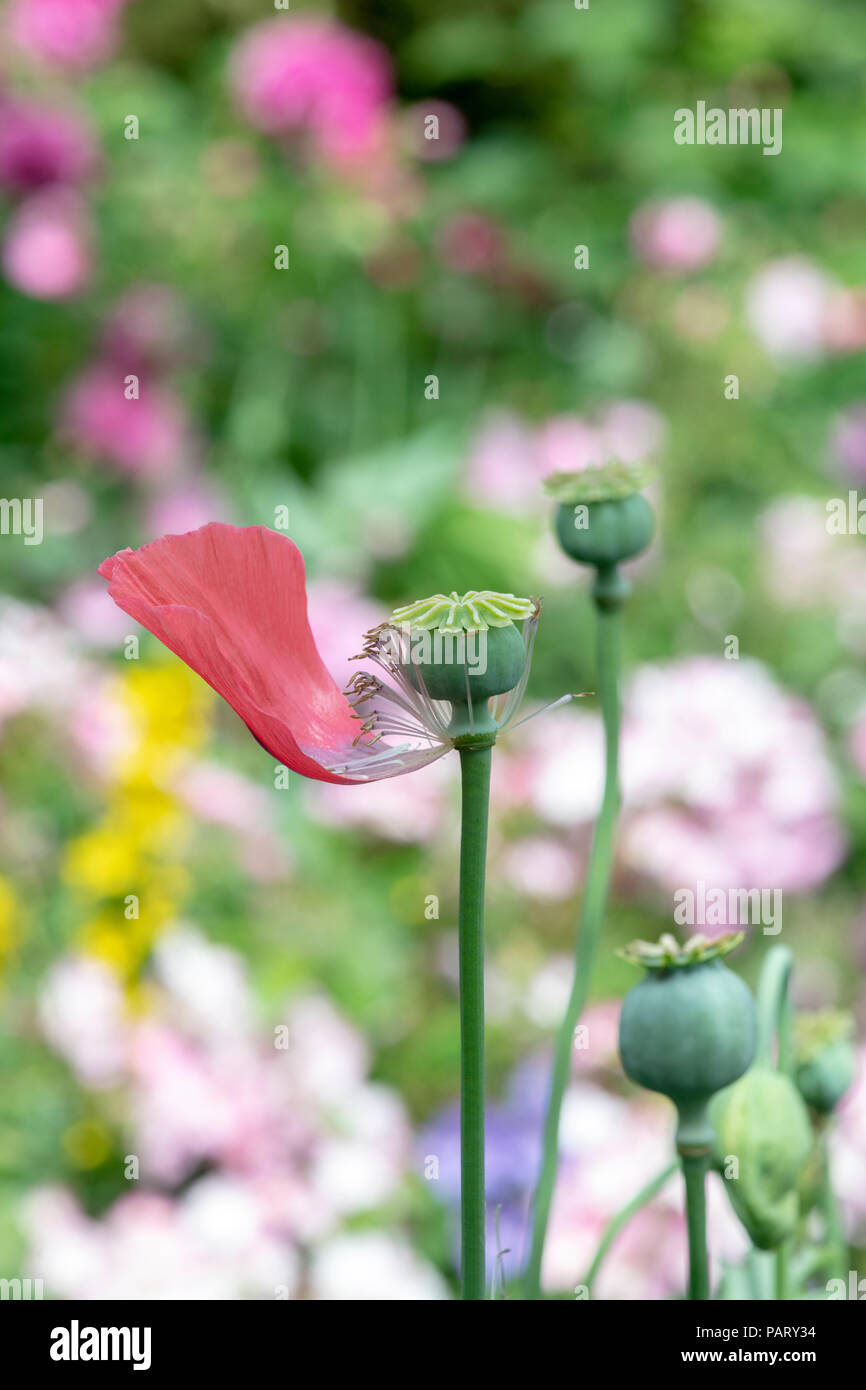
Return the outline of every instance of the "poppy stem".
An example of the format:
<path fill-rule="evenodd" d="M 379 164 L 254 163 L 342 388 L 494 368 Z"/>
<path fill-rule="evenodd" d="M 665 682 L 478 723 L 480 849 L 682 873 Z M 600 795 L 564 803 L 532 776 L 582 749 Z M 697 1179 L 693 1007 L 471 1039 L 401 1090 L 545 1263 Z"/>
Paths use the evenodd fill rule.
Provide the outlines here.
<path fill-rule="evenodd" d="M 706 1224 L 706 1176 L 710 1155 L 706 1152 L 681 1153 L 681 1162 L 685 1180 L 686 1213 L 688 1233 L 689 1263 L 689 1300 L 709 1300 L 709 1281 Z"/>
<path fill-rule="evenodd" d="M 461 1062 L 460 1120 L 461 1146 L 461 1262 L 462 1296 L 463 1300 L 484 1300 L 486 1287 L 484 990 L 484 909 L 491 747 L 460 747 L 462 797 L 459 896 L 459 987 Z"/>
<path fill-rule="evenodd" d="M 588 996 L 605 917 L 612 862 L 614 834 L 619 802 L 618 761 L 620 711 L 619 688 L 622 598 L 609 600 L 595 592 L 596 613 L 597 679 L 605 732 L 606 768 L 603 798 L 592 842 L 581 914 L 572 987 L 566 1010 L 556 1038 L 550 1091 L 544 1129 L 542 1159 L 533 1201 L 531 1243 L 524 1284 L 527 1299 L 541 1298 L 541 1264 L 557 1172 L 561 1110 L 570 1075 L 575 1033 Z"/>

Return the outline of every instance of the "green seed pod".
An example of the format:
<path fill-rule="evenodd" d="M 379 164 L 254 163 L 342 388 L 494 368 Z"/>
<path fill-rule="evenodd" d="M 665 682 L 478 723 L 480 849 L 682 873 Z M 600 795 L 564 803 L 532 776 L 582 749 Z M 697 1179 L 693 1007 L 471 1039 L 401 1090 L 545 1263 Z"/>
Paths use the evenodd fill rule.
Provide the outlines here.
<path fill-rule="evenodd" d="M 794 1233 L 800 1217 L 799 1187 L 813 1151 L 813 1135 L 806 1107 L 794 1084 L 785 1075 L 758 1065 L 715 1098 L 709 1110 L 715 1134 L 712 1159 L 725 1179 L 725 1187 L 734 1208 L 754 1244 L 762 1250 L 774 1249 Z"/>
<path fill-rule="evenodd" d="M 623 1068 L 632 1081 L 666 1095 L 676 1104 L 680 1115 L 679 1144 L 709 1145 L 713 1137 L 704 1113 L 711 1096 L 743 1075 L 754 1059 L 757 1037 L 757 1023 L 753 999 L 745 983 L 724 964 L 722 957 L 742 941 L 742 932 L 709 941 L 699 935 L 681 947 L 672 936 L 663 936 L 659 944 L 635 943 L 623 955 L 647 967 L 647 974 L 624 998 L 620 1021 L 619 1042 Z"/>
<path fill-rule="evenodd" d="M 637 492 L 625 498 L 581 504 L 561 503 L 555 515 L 555 529 L 561 547 L 569 556 L 580 563 L 605 569 L 632 558 L 646 549 L 652 539 L 655 523 L 653 511 L 643 495 Z"/>
<path fill-rule="evenodd" d="M 645 550 L 652 537 L 655 523 L 652 509 L 639 490 L 653 478 L 653 471 L 644 465 L 630 465 L 612 461 L 600 467 L 589 468 L 579 473 L 558 473 L 545 482 L 546 492 L 560 504 L 555 515 L 554 525 L 560 545 L 569 556 L 580 563 L 595 566 L 605 577 L 600 597 L 613 603 L 621 601 L 628 589 L 624 580 L 610 576 L 616 566 Z"/>
<path fill-rule="evenodd" d="M 430 700 L 452 705 L 448 733 L 458 747 L 461 739 L 493 741 L 501 723 L 487 704 L 492 698 L 509 693 L 519 695 L 527 676 L 531 645 L 540 607 L 536 601 L 488 591 L 469 591 L 464 594 L 438 594 L 396 610 L 382 630 L 385 634 L 393 669 L 402 668 L 411 686 Z"/>
<path fill-rule="evenodd" d="M 854 1028 L 853 1018 L 845 1012 L 829 1011 L 803 1016 L 797 1020 L 797 1051 L 795 1077 L 800 1094 L 812 1109 L 822 1115 L 830 1113 L 842 1098 L 852 1083 L 855 1071 Z"/>
<path fill-rule="evenodd" d="M 526 652 L 522 636 L 512 622 L 503 627 L 464 631 L 457 634 L 435 634 L 429 659 L 412 660 L 407 672 L 414 685 L 422 683 L 432 699 L 454 702 L 480 702 L 513 689 L 520 679 L 526 660 Z"/>

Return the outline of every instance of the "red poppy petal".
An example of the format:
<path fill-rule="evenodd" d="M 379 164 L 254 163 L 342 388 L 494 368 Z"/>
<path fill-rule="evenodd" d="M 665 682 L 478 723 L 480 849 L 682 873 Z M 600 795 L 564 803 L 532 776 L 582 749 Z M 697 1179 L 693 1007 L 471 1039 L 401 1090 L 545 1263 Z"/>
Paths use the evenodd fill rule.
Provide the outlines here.
<path fill-rule="evenodd" d="M 327 772 L 311 753 L 321 753 L 329 763 L 346 754 L 360 728 L 346 700 L 322 662 L 308 623 L 303 556 L 290 538 L 261 526 L 242 528 L 212 522 L 198 531 L 163 538 L 134 551 L 127 549 L 104 561 L 98 572 L 109 580 L 109 593 L 118 606 L 158 637 L 231 705 L 265 749 L 291 769 L 318 780 L 341 783 L 352 780 Z"/>

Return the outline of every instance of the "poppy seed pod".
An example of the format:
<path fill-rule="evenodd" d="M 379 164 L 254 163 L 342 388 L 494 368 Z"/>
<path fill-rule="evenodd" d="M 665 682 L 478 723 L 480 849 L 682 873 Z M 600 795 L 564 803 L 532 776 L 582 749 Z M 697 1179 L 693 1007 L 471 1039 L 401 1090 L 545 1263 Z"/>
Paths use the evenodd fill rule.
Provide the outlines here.
<path fill-rule="evenodd" d="M 555 519 L 557 537 L 562 548 L 569 556 L 580 563 L 606 568 L 631 559 L 646 549 L 652 539 L 655 523 L 653 511 L 641 493 L 635 493 L 626 498 L 590 503 L 583 506 L 564 503 L 558 507 Z"/>
<path fill-rule="evenodd" d="M 621 563 L 641 553 L 650 544 L 655 526 L 655 518 L 651 507 L 639 490 L 651 479 L 652 473 L 644 467 L 613 462 L 574 474 L 556 474 L 546 482 L 546 490 L 559 504 L 553 521 L 561 548 L 576 562 L 594 566 L 602 573 L 609 572 Z M 622 594 L 608 593 L 609 583 L 605 588 L 604 597 L 623 597 L 627 589 L 621 580 Z"/>
<path fill-rule="evenodd" d="M 464 594 L 436 595 L 396 610 L 388 625 L 396 644 L 395 660 L 402 666 L 409 684 L 431 701 L 447 702 L 453 707 L 447 733 L 454 739 L 482 736 L 491 740 L 501 726 L 487 705 L 489 700 L 521 688 L 528 671 L 531 642 L 540 606 L 535 601 L 499 593 L 471 591 Z"/>
<path fill-rule="evenodd" d="M 713 1160 L 723 1177 L 731 1203 L 754 1244 L 761 1249 L 774 1249 L 794 1233 L 800 1216 L 799 1186 L 813 1149 L 813 1136 L 806 1106 L 792 1081 L 785 1075 L 758 1065 L 715 1098 L 709 1111 L 714 1130 Z"/>
<path fill-rule="evenodd" d="M 757 1040 L 757 1022 L 754 1002 L 746 984 L 725 965 L 722 957 L 743 940 L 741 932 L 709 941 L 698 935 L 682 947 L 672 936 L 663 936 L 658 944 L 635 943 L 622 954 L 647 968 L 646 977 L 630 990 L 623 1001 L 618 1038 L 624 1071 L 635 1083 L 668 1096 L 679 1109 L 678 1143 L 710 1147 L 712 1136 L 705 1109 L 712 1096 L 742 1076 L 754 1059 Z"/>
<path fill-rule="evenodd" d="M 855 1053 L 853 1044 L 854 1024 L 850 1014 L 829 1010 L 817 1014 L 801 1016 L 797 1024 L 797 1050 L 795 1080 L 801 1096 L 812 1109 L 822 1115 L 829 1114 L 843 1097 L 853 1081 L 855 1069 Z"/>
<path fill-rule="evenodd" d="M 454 702 L 481 701 L 503 693 L 517 685 L 523 670 L 526 655 L 522 636 L 512 622 L 503 627 L 469 630 L 454 634 L 437 634 L 431 645 L 431 655 L 417 659 L 412 656 L 408 671 L 409 678 L 420 686 L 422 681 L 431 699 Z"/>

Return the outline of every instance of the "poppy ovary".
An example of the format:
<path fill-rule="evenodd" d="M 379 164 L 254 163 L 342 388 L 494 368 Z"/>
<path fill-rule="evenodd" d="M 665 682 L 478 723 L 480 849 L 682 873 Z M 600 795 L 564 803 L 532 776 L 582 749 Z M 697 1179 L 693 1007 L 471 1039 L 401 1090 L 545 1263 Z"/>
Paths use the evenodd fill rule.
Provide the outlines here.
<path fill-rule="evenodd" d="M 487 703 L 518 688 L 526 673 L 530 654 L 524 630 L 528 621 L 535 621 L 539 607 L 534 600 L 488 591 L 469 591 L 465 593 L 438 594 L 396 610 L 391 619 L 398 660 L 412 686 L 430 700 L 451 704 L 448 732 L 453 741 L 481 736 L 493 740 L 501 725 Z"/>

